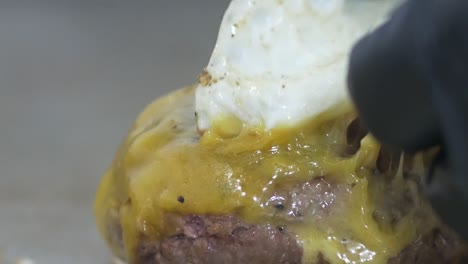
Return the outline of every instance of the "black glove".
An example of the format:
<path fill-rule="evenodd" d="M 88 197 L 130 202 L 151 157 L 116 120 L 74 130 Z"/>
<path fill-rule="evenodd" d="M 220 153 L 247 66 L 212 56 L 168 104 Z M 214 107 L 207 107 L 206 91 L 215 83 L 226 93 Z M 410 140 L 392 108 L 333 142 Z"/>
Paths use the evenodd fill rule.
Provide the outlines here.
<path fill-rule="evenodd" d="M 364 123 L 375 137 L 384 143 L 400 147 L 409 151 L 420 150 L 437 145 L 443 149 L 435 161 L 426 182 L 426 191 L 434 208 L 447 224 L 451 226 L 465 238 L 468 238 L 468 0 L 408 0 L 397 9 L 386 23 L 360 40 L 353 49 L 351 53 L 348 76 L 348 86 L 352 97 Z"/>

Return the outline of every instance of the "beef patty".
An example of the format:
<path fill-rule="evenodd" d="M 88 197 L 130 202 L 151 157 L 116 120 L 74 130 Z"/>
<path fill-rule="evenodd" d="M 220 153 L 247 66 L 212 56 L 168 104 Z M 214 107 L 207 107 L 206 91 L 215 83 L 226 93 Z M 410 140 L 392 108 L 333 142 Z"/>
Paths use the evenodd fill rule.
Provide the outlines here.
<path fill-rule="evenodd" d="M 217 216 L 207 215 L 188 215 L 166 214 L 165 222 L 170 223 L 167 227 L 168 233 L 162 240 L 155 240 L 141 235 L 134 253 L 136 257 L 135 264 L 181 264 L 190 263 L 194 264 L 225 263 L 233 264 L 249 263 L 253 264 L 268 263 L 288 264 L 303 263 L 303 252 L 302 247 L 295 234 L 288 229 L 287 222 L 303 221 L 304 211 L 317 213 L 318 219 L 329 213 L 328 207 L 321 205 L 317 207 L 310 202 L 318 199 L 329 203 L 333 201 L 324 199 L 324 194 L 341 197 L 342 188 L 328 183 L 324 177 L 319 177 L 310 181 L 292 186 L 289 191 L 275 192 L 267 205 L 278 211 L 272 218 L 286 220 L 285 225 L 274 226 L 270 224 L 258 225 L 249 224 L 232 215 Z M 407 246 L 397 255 L 388 260 L 387 264 L 411 264 L 468 263 L 466 244 L 452 231 L 442 226 L 434 228 Z M 114 212 L 108 215 L 108 234 L 112 234 L 111 239 L 113 245 L 119 245 L 118 255 L 125 260 L 124 247 L 118 213 Z M 381 206 L 391 206 L 392 210 L 380 210 L 386 212 L 394 212 L 405 211 L 407 206 L 411 206 L 412 202 L 408 202 L 398 206 L 385 204 Z M 323 264 L 330 263 L 318 249 L 315 259 L 306 264 Z M 392 218 L 393 224 L 404 214 L 400 212 Z M 388 216 L 381 219 L 376 217 L 376 221 L 386 223 Z M 278 196 L 284 198 L 278 202 Z"/>
<path fill-rule="evenodd" d="M 160 241 L 153 241 L 141 236 L 136 252 L 137 259 L 136 264 L 202 264 L 217 263 L 241 264 L 245 263 L 258 264 L 270 263 L 287 264 L 302 263 L 302 249 L 295 236 L 282 226 L 260 225 L 249 225 L 232 216 L 203 216 L 195 215 L 179 216 L 174 215 L 170 217 L 178 231 Z M 435 228 L 407 246 L 397 255 L 388 260 L 387 264 L 459 264 L 468 263 L 468 257 L 466 245 L 450 230 Z M 115 229 L 110 232 L 121 238 L 120 230 L 116 223 L 117 219 L 109 219 L 113 224 L 108 226 Z M 330 264 L 318 251 L 315 261 L 307 264 Z"/>
<path fill-rule="evenodd" d="M 377 235 L 383 234 L 388 238 L 399 232 L 399 223 L 410 220 L 409 227 L 417 230 L 410 240 L 398 241 L 398 246 L 394 256 L 384 255 L 388 264 L 465 263 L 463 257 L 467 250 L 464 242 L 437 220 L 420 191 L 420 174 L 414 169 L 418 166 L 412 156 L 385 146 L 369 145 L 363 138 L 368 134 L 358 120 L 353 121 L 346 118 L 325 124 L 319 134 L 308 134 L 321 137 L 320 153 L 307 148 L 317 141 L 305 141 L 302 133 L 298 133 L 296 139 L 266 151 L 277 153 L 257 156 L 256 148 L 246 156 L 236 153 L 228 157 L 242 158 L 241 174 L 259 168 L 265 163 L 271 165 L 268 171 L 254 175 L 266 180 L 261 187 L 268 186 L 267 191 L 251 192 L 252 195 L 261 194 L 255 217 L 263 217 L 261 221 L 251 221 L 239 212 L 247 206 L 237 199 L 237 205 L 219 214 L 211 213 L 227 204 L 219 202 L 209 210 L 180 211 L 191 207 L 189 203 L 201 197 L 206 205 L 212 198 L 213 193 L 222 197 L 213 187 L 234 192 L 235 181 L 219 186 L 216 179 L 225 179 L 226 175 L 211 178 L 203 176 L 219 173 L 219 167 L 207 167 L 196 175 L 203 184 L 189 184 L 180 192 L 180 186 L 189 178 L 179 171 L 178 177 L 184 180 L 168 185 L 162 185 L 150 179 L 170 179 L 180 163 L 163 172 L 150 170 L 156 158 L 152 155 L 162 148 L 169 149 L 179 145 L 197 144 L 200 139 L 196 131 L 190 90 L 178 92 L 186 96 L 184 106 L 172 106 L 178 95 L 160 103 L 171 108 L 158 112 L 151 107 L 142 117 L 151 116 L 149 120 L 139 119 L 117 156 L 114 166 L 104 181 L 97 199 L 97 216 L 100 229 L 112 248 L 115 255 L 131 264 L 224 263 L 230 264 L 243 263 L 297 263 L 314 264 L 331 263 L 337 252 L 345 246 L 341 241 L 350 241 L 362 234 L 368 235 L 364 229 L 332 233 L 338 236 L 336 251 L 325 251 L 324 244 L 307 244 L 294 225 L 301 224 L 327 229 L 351 228 L 349 222 L 364 215 L 344 215 L 353 194 L 365 194 L 365 200 L 354 198 L 359 204 L 359 208 L 369 200 L 373 203 L 366 207 L 367 223 L 379 226 L 371 230 Z M 143 207 L 149 215 L 156 210 L 158 220 L 163 219 L 155 232 L 147 232 L 141 223 L 152 217 L 137 214 Z M 321 161 L 324 166 L 334 163 L 347 162 L 337 170 L 326 171 L 321 167 L 309 175 L 303 171 L 316 168 L 312 163 L 320 160 L 324 155 L 333 159 Z M 166 191 L 166 186 L 172 187 L 168 200 L 150 200 Z M 131 183 L 143 175 L 148 182 L 140 182 L 142 188 L 132 189 Z M 193 158 L 198 161 L 197 156 L 186 156 L 188 160 L 196 165 L 187 167 L 184 173 L 201 165 L 188 158 Z M 220 160 L 213 154 L 209 160 L 225 164 L 230 159 Z M 327 240 L 326 231 L 317 236 L 320 243 Z M 142 218 L 123 218 L 125 212 Z M 297 166 L 295 170 L 287 171 L 290 164 L 311 166 Z M 359 163 L 358 170 L 352 170 L 353 176 L 348 168 Z M 170 205 L 169 210 L 157 207 L 164 203 Z M 147 196 L 136 198 L 132 195 L 143 192 Z M 373 155 L 376 148 L 378 153 L 375 161 Z M 193 196 L 178 196 L 187 192 Z M 282 159 L 274 159 L 279 152 Z M 185 153 L 181 151 L 176 154 L 182 157 Z M 297 173 L 292 178 L 287 172 Z M 366 180 L 357 183 L 359 177 Z M 191 189 L 199 191 L 195 196 Z M 363 175 L 356 175 L 363 169 Z M 248 180 L 245 184 L 255 184 Z M 273 181 L 273 176 L 280 178 Z"/>

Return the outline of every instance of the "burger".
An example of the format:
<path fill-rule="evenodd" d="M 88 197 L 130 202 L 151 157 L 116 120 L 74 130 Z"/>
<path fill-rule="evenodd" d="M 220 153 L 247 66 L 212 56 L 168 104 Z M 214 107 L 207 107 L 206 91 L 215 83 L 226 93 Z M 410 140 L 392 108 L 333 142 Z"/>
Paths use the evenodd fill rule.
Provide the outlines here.
<path fill-rule="evenodd" d="M 337 263 L 461 263 L 467 251 L 465 242 L 440 221 L 421 192 L 421 178 L 438 149 L 411 154 L 379 143 L 366 130 L 349 100 L 345 84 L 347 57 L 353 42 L 383 21 L 390 10 L 399 3 L 395 0 L 233 0 L 224 15 L 216 45 L 208 65 L 200 75 L 198 84 L 180 89 L 154 101 L 138 117 L 98 188 L 95 205 L 97 226 L 116 258 L 129 264 L 210 263 L 295 263 L 314 264 Z"/>

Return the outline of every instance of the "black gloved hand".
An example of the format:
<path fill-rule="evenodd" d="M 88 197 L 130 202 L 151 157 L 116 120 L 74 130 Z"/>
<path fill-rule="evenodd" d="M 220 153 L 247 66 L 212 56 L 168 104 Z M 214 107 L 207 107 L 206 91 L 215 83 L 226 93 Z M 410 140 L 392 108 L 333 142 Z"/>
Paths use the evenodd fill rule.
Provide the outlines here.
<path fill-rule="evenodd" d="M 440 145 L 443 151 L 434 163 L 427 180 L 426 190 L 434 208 L 444 220 L 464 237 L 468 239 L 468 0 L 409 0 L 400 6 L 386 23 L 359 41 L 353 49 L 350 58 L 348 81 L 350 92 L 362 119 L 372 133 L 381 141 L 411 151 L 420 150 L 431 146 Z"/>

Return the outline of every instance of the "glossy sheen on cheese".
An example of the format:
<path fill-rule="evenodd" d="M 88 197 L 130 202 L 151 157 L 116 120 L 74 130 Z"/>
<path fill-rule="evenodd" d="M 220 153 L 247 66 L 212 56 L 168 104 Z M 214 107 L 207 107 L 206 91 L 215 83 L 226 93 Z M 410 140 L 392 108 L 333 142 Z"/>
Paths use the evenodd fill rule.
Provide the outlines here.
<path fill-rule="evenodd" d="M 385 19 L 388 12 L 397 4 L 397 0 L 233 0 L 225 13 L 214 50 L 205 72 L 201 75 L 196 94 L 196 108 L 198 115 L 198 125 L 201 130 L 207 129 L 221 116 L 235 116 L 249 125 L 262 126 L 269 129 L 282 125 L 295 125 L 349 99 L 345 87 L 347 57 L 353 43 L 362 35 Z"/>
<path fill-rule="evenodd" d="M 227 119 L 210 129 L 200 138 L 196 131 L 196 122 L 193 103 L 194 89 L 188 88 L 173 93 L 153 103 L 140 115 L 118 153 L 114 162 L 100 185 L 95 204 L 96 217 L 99 229 L 119 256 L 127 256 L 132 264 L 138 240 L 142 237 L 158 240 L 168 234 L 163 216 L 167 213 L 223 215 L 236 215 L 248 223 L 281 225 L 296 234 L 304 249 L 304 264 L 320 251 L 332 263 L 385 263 L 388 258 L 396 254 L 427 227 L 414 222 L 410 212 L 392 231 L 379 228 L 372 215 L 376 199 L 371 198 L 368 178 L 374 169 L 379 146 L 370 136 L 363 139 L 360 150 L 354 155 L 345 157 L 341 154 L 345 143 L 344 131 L 354 115 L 350 109 L 338 108 L 294 128 L 283 129 L 279 128 L 265 133 L 262 127 L 241 127 L 236 137 L 223 130 L 222 122 L 236 123 L 236 120 Z M 273 193 L 296 182 L 303 182 L 321 176 L 339 187 L 340 192 L 324 198 L 327 214 L 315 213 L 307 216 L 301 221 L 289 221 L 275 216 L 274 209 L 267 204 Z M 120 245 L 112 244 L 112 234 L 107 225 L 108 214 L 116 214 L 120 220 L 124 239 L 125 253 L 120 249 Z M 184 203 L 177 202 L 179 196 L 184 196 Z"/>

